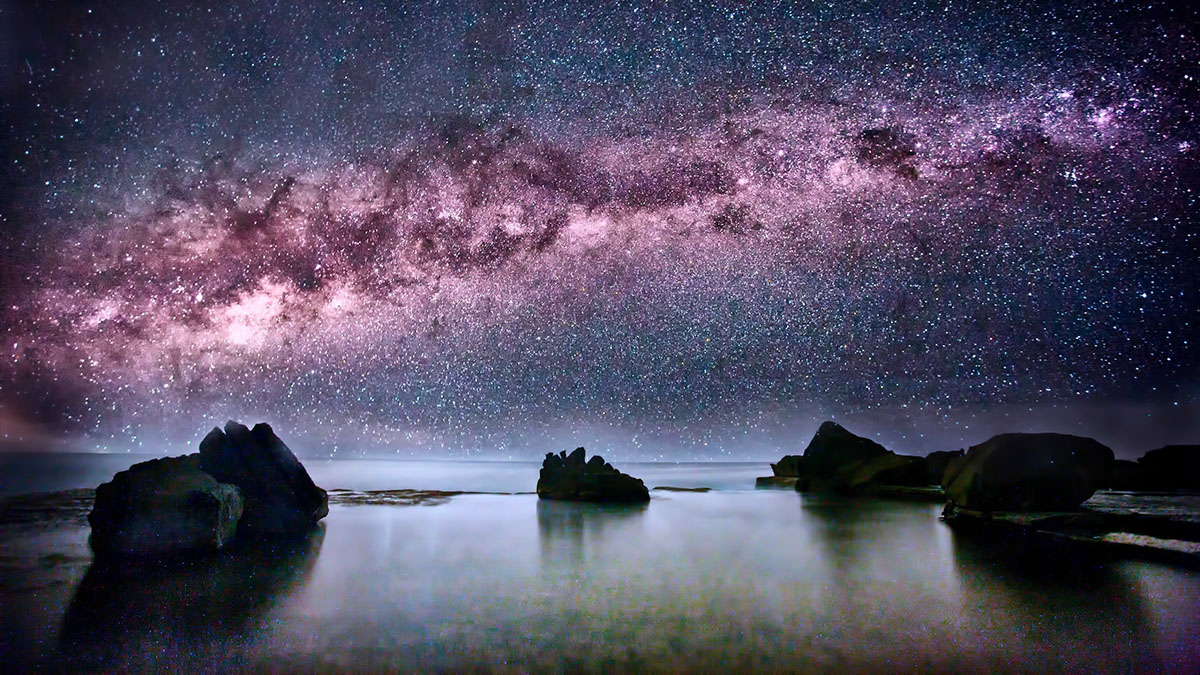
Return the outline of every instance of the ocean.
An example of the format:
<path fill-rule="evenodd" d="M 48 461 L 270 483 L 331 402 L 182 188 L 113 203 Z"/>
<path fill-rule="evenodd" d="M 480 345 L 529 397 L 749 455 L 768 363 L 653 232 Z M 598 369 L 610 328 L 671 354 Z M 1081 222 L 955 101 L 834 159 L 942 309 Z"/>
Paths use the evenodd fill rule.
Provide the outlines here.
<path fill-rule="evenodd" d="M 939 504 L 815 497 L 788 490 L 754 490 L 753 478 L 771 473 L 766 463 L 624 464 L 617 467 L 643 478 L 648 486 L 709 487 L 709 492 L 654 491 L 646 505 L 619 507 L 543 501 L 532 494 L 539 464 L 525 462 L 340 460 L 304 462 L 317 484 L 342 490 L 317 532 L 298 540 L 251 547 L 184 563 L 110 566 L 94 564 L 87 546 L 88 491 L 14 499 L 14 492 L 88 489 L 140 457 L 96 455 L 87 457 L 4 456 L 4 517 L 0 519 L 0 660 L 9 669 L 202 670 L 312 670 L 542 672 L 812 671 L 1193 671 L 1200 660 L 1200 573 L 1157 562 L 1121 560 L 956 531 L 939 520 Z M 371 498 L 362 491 L 402 488 L 480 492 L 399 503 Z"/>

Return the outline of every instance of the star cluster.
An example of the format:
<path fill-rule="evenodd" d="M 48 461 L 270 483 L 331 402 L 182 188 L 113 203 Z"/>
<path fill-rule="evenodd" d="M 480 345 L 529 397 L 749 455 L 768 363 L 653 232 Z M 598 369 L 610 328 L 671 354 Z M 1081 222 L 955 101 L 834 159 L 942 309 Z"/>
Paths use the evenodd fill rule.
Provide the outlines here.
<path fill-rule="evenodd" d="M 20 17 L 30 30 L 12 55 L 8 181 L 19 200 L 5 211 L 2 400 L 8 415 L 120 449 L 192 437 L 215 418 L 260 418 L 303 431 L 311 451 L 531 456 L 566 443 L 598 443 L 630 458 L 759 457 L 796 449 L 803 431 L 825 416 L 850 420 L 896 449 L 920 453 L 977 442 L 993 431 L 1049 427 L 1093 433 L 1122 450 L 1194 432 L 1198 253 L 1195 16 L 1131 2 L 962 9 L 940 3 L 787 4 L 591 3 L 413 3 L 397 9 L 352 2 L 291 9 L 267 2 L 226 9 L 64 7 Z"/>

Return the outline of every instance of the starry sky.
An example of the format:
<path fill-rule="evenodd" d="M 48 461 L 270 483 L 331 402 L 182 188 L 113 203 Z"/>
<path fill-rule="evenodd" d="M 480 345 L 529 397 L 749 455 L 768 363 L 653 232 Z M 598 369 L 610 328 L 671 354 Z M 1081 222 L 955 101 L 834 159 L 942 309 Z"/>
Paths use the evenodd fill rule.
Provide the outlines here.
<path fill-rule="evenodd" d="M 763 459 L 800 451 L 822 419 L 834 418 L 898 451 L 918 454 L 973 445 L 1000 431 L 1055 430 L 1094 436 L 1129 458 L 1165 443 L 1200 441 L 1197 324 L 1200 318 L 1198 10 L 1152 2 L 407 2 L 29 2 L 0 6 L 4 140 L 0 289 L 0 448 L 179 451 L 224 418 L 271 422 L 300 454 L 529 458 L 582 443 L 615 459 Z"/>

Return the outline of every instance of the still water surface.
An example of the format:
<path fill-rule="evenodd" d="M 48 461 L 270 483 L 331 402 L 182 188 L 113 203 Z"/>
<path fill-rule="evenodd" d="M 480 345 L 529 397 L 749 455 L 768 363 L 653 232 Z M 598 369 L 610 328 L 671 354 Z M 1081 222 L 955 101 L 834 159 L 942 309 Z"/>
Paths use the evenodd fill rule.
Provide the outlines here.
<path fill-rule="evenodd" d="M 539 671 L 819 670 L 1194 671 L 1198 660 L 1200 574 L 1156 563 L 1107 561 L 964 536 L 938 521 L 939 505 L 820 499 L 785 491 L 747 490 L 764 465 L 626 465 L 648 485 L 712 486 L 711 493 L 655 492 L 648 506 L 620 508 L 540 501 L 530 494 L 463 494 L 441 504 L 417 506 L 334 505 L 321 530 L 304 540 L 267 548 L 250 548 L 185 566 L 106 569 L 92 565 L 79 515 L 3 533 L 0 574 L 4 663 L 202 670 L 241 668 Z M 309 462 L 318 484 L 355 489 L 398 487 L 514 492 L 532 490 L 537 465 L 460 463 Z"/>

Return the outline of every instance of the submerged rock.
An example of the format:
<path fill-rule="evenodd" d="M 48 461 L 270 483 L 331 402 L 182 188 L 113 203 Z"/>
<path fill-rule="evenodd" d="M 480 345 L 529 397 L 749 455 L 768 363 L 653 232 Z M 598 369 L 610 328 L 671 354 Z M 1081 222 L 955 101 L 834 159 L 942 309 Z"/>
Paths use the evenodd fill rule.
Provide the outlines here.
<path fill-rule="evenodd" d="M 1146 485 L 1145 489 L 1154 490 L 1200 490 L 1200 445 L 1169 445 L 1146 453 L 1137 463 Z"/>
<path fill-rule="evenodd" d="M 96 490 L 94 506 L 87 519 L 92 529 L 90 543 L 97 556 L 162 556 L 185 553 L 221 550 L 234 538 L 238 522 L 243 510 L 243 499 L 237 487 L 219 482 L 201 469 L 199 455 L 193 454 L 187 456 L 157 459 L 139 463 L 115 475 L 111 481 L 100 485 Z"/>
<path fill-rule="evenodd" d="M 799 478 L 795 477 L 773 475 L 773 476 L 756 477 L 755 488 L 762 488 L 794 489 Z"/>
<path fill-rule="evenodd" d="M 257 534 L 290 534 L 305 531 L 329 513 L 327 492 L 315 485 L 302 465 L 292 452 L 275 434 L 269 425 L 260 422 L 252 430 L 234 421 L 228 421 L 223 431 L 215 427 L 200 443 L 200 467 L 219 481 L 236 485 L 241 491 L 245 501 L 244 515 L 239 526 L 241 530 Z"/>
<path fill-rule="evenodd" d="M 581 446 L 568 455 L 565 451 L 557 455 L 549 452 L 545 457 L 537 485 L 537 493 L 540 498 L 548 499 L 602 502 L 642 502 L 650 500 L 649 493 L 643 481 L 618 471 L 597 454 L 585 462 L 586 451 Z"/>
<path fill-rule="evenodd" d="M 1070 435 L 1050 433 L 1011 433 L 998 435 L 979 445 L 971 447 L 964 456 L 952 461 L 944 474 L 942 484 L 949 500 L 961 508 L 982 511 L 1004 510 L 1009 511 L 1055 510 L 1074 508 L 1090 497 L 1108 477 L 1114 460 L 1112 450 L 1092 439 Z"/>

